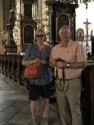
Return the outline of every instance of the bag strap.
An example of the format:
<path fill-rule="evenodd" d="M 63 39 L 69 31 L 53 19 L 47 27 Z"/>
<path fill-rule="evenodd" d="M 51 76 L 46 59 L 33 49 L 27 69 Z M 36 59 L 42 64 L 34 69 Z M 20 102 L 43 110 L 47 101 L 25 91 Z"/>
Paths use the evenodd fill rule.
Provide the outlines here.
<path fill-rule="evenodd" d="M 45 44 L 41 54 L 41 60 L 43 57 L 47 46 Z"/>

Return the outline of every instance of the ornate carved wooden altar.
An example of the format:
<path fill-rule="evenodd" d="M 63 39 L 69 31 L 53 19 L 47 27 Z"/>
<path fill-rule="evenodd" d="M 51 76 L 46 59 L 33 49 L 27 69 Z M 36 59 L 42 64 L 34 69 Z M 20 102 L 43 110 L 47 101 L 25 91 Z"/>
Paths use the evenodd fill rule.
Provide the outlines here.
<path fill-rule="evenodd" d="M 75 26 L 75 10 L 78 6 L 78 4 L 74 4 L 66 3 L 68 4 L 58 1 L 59 2 L 53 1 L 49 1 L 49 0 L 45 2 L 48 6 L 49 8 L 49 28 L 50 26 L 49 31 L 50 29 L 49 34 L 50 43 L 55 44 L 57 44 L 59 40 L 59 38 L 58 34 L 59 30 L 62 25 L 68 25 L 70 28 L 72 32 L 72 37 L 75 41 L 75 29 L 76 31 Z"/>

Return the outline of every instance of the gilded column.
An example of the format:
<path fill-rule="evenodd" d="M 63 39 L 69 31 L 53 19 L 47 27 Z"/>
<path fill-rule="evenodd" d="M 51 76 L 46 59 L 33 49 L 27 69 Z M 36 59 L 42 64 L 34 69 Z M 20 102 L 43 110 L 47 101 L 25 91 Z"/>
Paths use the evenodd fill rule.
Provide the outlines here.
<path fill-rule="evenodd" d="M 56 1 L 50 0 L 45 0 L 45 2 L 48 6 L 49 12 L 49 43 L 53 45 L 54 45 L 53 34 L 53 13 L 54 15 L 53 8 L 53 3 Z"/>
<path fill-rule="evenodd" d="M 53 21 L 53 9 L 51 5 L 49 7 L 49 42 L 50 44 L 54 44 L 53 37 L 53 26 L 52 21 L 53 23 L 52 19 Z"/>

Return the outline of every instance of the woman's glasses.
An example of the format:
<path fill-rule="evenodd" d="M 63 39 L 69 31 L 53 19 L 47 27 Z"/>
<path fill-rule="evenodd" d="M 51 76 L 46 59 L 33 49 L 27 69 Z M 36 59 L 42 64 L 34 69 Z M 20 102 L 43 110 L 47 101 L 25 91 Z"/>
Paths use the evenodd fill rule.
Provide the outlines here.
<path fill-rule="evenodd" d="M 40 35 L 36 35 L 36 37 L 43 37 L 45 35 L 41 34 Z"/>

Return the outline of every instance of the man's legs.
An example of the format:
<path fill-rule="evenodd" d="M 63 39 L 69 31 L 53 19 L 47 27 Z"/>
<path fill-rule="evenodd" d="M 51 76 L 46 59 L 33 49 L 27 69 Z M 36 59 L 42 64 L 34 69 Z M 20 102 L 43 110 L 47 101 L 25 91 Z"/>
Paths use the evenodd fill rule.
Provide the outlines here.
<path fill-rule="evenodd" d="M 66 94 L 67 96 L 70 107 L 72 118 L 72 125 L 82 125 L 82 119 L 80 105 L 80 98 L 82 86 L 81 83 L 81 79 L 79 78 L 75 78 L 77 79 L 70 80 L 69 83 L 68 90 Z"/>
<path fill-rule="evenodd" d="M 56 93 L 58 105 L 59 111 L 61 117 L 62 125 L 71 125 L 71 115 L 69 106 L 64 90 L 64 85 L 63 80 L 57 80 L 56 83 Z"/>
<path fill-rule="evenodd" d="M 75 78 L 77 79 L 67 80 L 66 80 L 64 84 L 63 80 L 57 80 L 56 83 L 56 90 L 58 105 L 61 118 L 62 122 L 62 125 L 82 125 L 82 119 L 80 107 L 80 103 L 81 87 L 82 89 L 81 83 L 81 79 L 79 78 Z"/>

